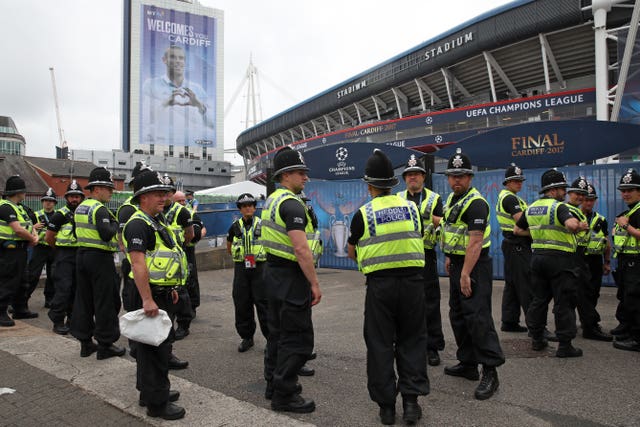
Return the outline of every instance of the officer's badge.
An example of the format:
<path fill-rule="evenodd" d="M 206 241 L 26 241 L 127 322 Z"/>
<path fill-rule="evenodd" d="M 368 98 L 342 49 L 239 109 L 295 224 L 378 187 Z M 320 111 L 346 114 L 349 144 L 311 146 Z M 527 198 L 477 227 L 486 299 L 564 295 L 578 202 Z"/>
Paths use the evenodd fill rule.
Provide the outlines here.
<path fill-rule="evenodd" d="M 408 164 L 409 167 L 413 167 L 417 165 L 417 160 L 414 154 L 412 154 L 409 159 Z"/>
<path fill-rule="evenodd" d="M 165 180 L 163 176 L 159 173 L 161 172 L 157 172 L 157 178 L 159 183 L 164 184 L 165 184 Z"/>
<path fill-rule="evenodd" d="M 582 178 L 581 178 L 578 184 L 578 187 L 582 189 L 584 189 L 588 186 L 587 185 L 586 181 Z"/>
<path fill-rule="evenodd" d="M 49 187 L 46 193 L 46 197 L 47 196 L 51 197 L 53 195 L 53 191 L 51 187 Z"/>
<path fill-rule="evenodd" d="M 76 180 L 74 179 L 70 185 L 70 189 L 72 190 L 76 190 L 78 189 L 78 185 Z"/>
<path fill-rule="evenodd" d="M 514 171 L 514 173 L 518 176 L 522 175 L 522 171 L 519 167 L 515 166 Z"/>
<path fill-rule="evenodd" d="M 303 157 L 300 151 L 297 151 L 298 157 L 301 163 L 304 164 L 305 164 L 304 158 Z"/>
<path fill-rule="evenodd" d="M 631 183 L 632 179 L 632 174 L 630 169 L 624 176 L 623 175 L 622 181 L 624 184 L 628 184 Z"/>
<path fill-rule="evenodd" d="M 452 161 L 452 165 L 456 168 L 460 168 L 463 164 L 464 162 L 460 155 L 456 155 L 453 159 Z"/>

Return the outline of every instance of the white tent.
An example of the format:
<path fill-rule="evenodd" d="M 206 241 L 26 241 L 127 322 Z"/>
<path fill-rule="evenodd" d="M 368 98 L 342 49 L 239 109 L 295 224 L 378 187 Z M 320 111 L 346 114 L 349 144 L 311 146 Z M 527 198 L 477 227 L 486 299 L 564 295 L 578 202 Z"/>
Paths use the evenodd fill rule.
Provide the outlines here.
<path fill-rule="evenodd" d="M 219 195 L 232 196 L 236 197 L 244 193 L 249 193 L 257 198 L 261 195 L 266 195 L 266 187 L 251 181 L 243 181 L 240 182 L 218 187 L 211 188 L 194 192 L 197 195 Z"/>

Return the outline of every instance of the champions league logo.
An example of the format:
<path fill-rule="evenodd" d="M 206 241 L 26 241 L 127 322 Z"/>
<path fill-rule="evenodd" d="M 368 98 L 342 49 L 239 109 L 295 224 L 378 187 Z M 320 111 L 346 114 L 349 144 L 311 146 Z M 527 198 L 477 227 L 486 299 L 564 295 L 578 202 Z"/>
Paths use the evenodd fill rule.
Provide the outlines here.
<path fill-rule="evenodd" d="M 337 162 L 335 167 L 330 167 L 329 172 L 336 176 L 344 176 L 348 177 L 351 173 L 355 171 L 355 166 L 349 166 L 346 161 L 349 155 L 347 147 L 340 147 L 336 149 L 335 155 Z"/>
<path fill-rule="evenodd" d="M 339 147 L 336 151 L 336 158 L 339 162 L 343 162 L 347 159 L 348 155 L 348 151 L 347 148 L 343 147 Z"/>

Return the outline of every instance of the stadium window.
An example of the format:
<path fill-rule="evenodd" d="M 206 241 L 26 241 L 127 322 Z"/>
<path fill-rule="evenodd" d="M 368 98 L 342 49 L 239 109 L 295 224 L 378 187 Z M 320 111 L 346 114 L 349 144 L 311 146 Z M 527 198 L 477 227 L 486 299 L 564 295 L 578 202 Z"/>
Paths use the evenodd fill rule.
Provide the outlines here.
<path fill-rule="evenodd" d="M 149 153 L 152 155 L 156 154 L 155 153 L 155 148 L 154 144 L 150 144 L 149 149 Z"/>
<path fill-rule="evenodd" d="M 214 168 L 208 168 L 209 173 L 210 172 L 214 172 Z"/>
<path fill-rule="evenodd" d="M 195 171 L 201 171 L 201 167 L 195 167 Z"/>
<path fill-rule="evenodd" d="M 125 166 L 127 162 L 125 161 L 118 161 L 118 165 L 124 166 L 124 164 Z"/>
<path fill-rule="evenodd" d="M 173 145 L 169 145 L 169 156 L 172 157 L 174 156 L 174 147 Z"/>

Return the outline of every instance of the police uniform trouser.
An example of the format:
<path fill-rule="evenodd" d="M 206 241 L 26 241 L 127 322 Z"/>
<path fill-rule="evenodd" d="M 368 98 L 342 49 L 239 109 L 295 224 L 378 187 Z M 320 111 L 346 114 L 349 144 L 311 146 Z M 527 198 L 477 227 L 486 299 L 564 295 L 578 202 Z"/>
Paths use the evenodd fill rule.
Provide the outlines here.
<path fill-rule="evenodd" d="M 427 333 L 425 321 L 424 280 L 421 274 L 407 276 L 379 277 L 367 277 L 364 320 L 364 337 L 367 348 L 367 368 L 368 390 L 371 399 L 381 405 L 394 405 L 398 391 L 404 395 L 426 395 L 430 391 L 426 368 L 426 355 Z M 396 374 L 394 368 L 394 359 L 398 370 L 398 380 L 396 385 Z"/>
<path fill-rule="evenodd" d="M 27 299 L 29 299 L 37 287 L 43 269 L 46 265 L 46 278 L 44 292 L 45 302 L 50 302 L 52 301 L 55 290 L 53 282 L 53 274 L 52 270 L 54 258 L 54 253 L 53 248 L 48 245 L 37 244 L 33 249 L 32 254 L 27 267 L 28 273 L 28 280 Z"/>
<path fill-rule="evenodd" d="M 81 341 L 89 340 L 94 335 L 99 344 L 108 346 L 118 340 L 120 336 L 118 314 L 121 307 L 121 302 L 119 292 L 119 277 L 116 271 L 113 259 L 113 253 L 96 249 L 79 248 L 77 252 L 77 261 L 76 265 L 77 285 L 71 325 L 71 331 L 74 337 Z"/>
<path fill-rule="evenodd" d="M 76 263 L 77 249 L 68 247 L 56 247 L 53 275 L 55 290 L 54 296 L 48 315 L 54 324 L 64 322 L 66 318 L 71 318 L 77 285 L 76 272 Z"/>
<path fill-rule="evenodd" d="M 444 349 L 445 343 L 442 328 L 440 305 L 441 298 L 438 271 L 437 270 L 437 256 L 435 250 L 425 250 L 425 267 L 423 273 L 424 283 L 425 311 L 427 331 L 427 349 L 432 350 L 440 351 Z"/>
<path fill-rule="evenodd" d="M 264 337 L 268 339 L 269 333 L 267 321 L 267 303 L 263 277 L 264 262 L 258 262 L 255 268 L 247 269 L 242 262 L 235 262 L 234 269 L 233 289 L 232 293 L 235 310 L 235 326 L 237 331 L 241 338 L 246 339 L 253 338 L 256 329 L 256 325 L 254 313 L 254 304 L 256 309 L 259 323 L 261 331 Z"/>
<path fill-rule="evenodd" d="M 548 304 L 553 298 L 554 304 L 553 311 L 555 320 L 556 334 L 560 342 L 570 342 L 576 335 L 576 317 L 575 310 L 577 302 L 578 270 L 575 261 L 575 254 L 559 251 L 555 251 L 551 254 L 539 254 L 533 253 L 531 267 L 532 276 L 531 280 L 533 297 L 526 316 L 526 323 L 533 339 L 542 339 L 547 318 Z"/>
<path fill-rule="evenodd" d="M 502 299 L 502 324 L 518 324 L 520 317 L 520 308 L 525 316 L 531 300 L 530 272 L 531 252 L 531 245 L 513 240 L 504 239 L 502 243 L 502 250 L 504 258 L 504 278 L 505 282 Z"/>
<path fill-rule="evenodd" d="M 586 262 L 591 279 L 584 284 L 583 293 L 584 302 L 588 305 L 592 314 L 594 323 L 589 326 L 594 327 L 602 320 L 597 310 L 597 305 L 600 294 L 601 284 L 602 286 L 603 264 L 603 259 L 602 255 L 585 255 L 584 260 Z M 588 326 L 583 321 L 583 327 Z M 580 302 L 580 296 L 578 301 Z"/>
<path fill-rule="evenodd" d="M 267 350 L 265 354 L 265 379 L 274 386 L 274 399 L 288 397 L 296 392 L 298 379 L 298 371 L 306 363 L 312 352 L 314 345 L 314 335 L 311 313 L 311 297 L 310 285 L 297 263 L 291 262 L 291 266 L 278 266 L 267 263 L 264 270 L 264 280 L 267 292 L 268 306 L 268 322 L 269 334 L 267 342 Z"/>
<path fill-rule="evenodd" d="M 617 265 L 616 269 L 612 271 L 612 275 L 614 279 L 617 289 L 616 293 L 616 297 L 618 300 L 618 304 L 616 308 L 615 316 L 619 323 L 621 327 L 627 328 L 627 321 L 625 317 L 624 304 L 624 284 L 621 279 L 621 274 L 620 274 L 623 269 L 623 263 L 625 259 L 624 255 L 620 255 L 620 258 L 618 258 Z"/>
<path fill-rule="evenodd" d="M 131 271 L 131 265 L 128 259 L 124 258 L 121 264 L 121 275 L 123 279 L 122 296 L 122 304 L 125 311 L 133 311 L 142 308 L 142 300 L 137 289 L 134 279 L 130 278 L 129 274 Z"/>
<path fill-rule="evenodd" d="M 581 324 L 584 330 L 589 330 L 596 326 L 600 319 L 598 314 L 592 301 L 588 296 L 589 292 L 590 283 L 592 279 L 589 268 L 584 255 L 582 252 L 581 254 L 576 254 L 576 258 L 575 262 L 578 267 L 577 300 L 576 306 Z"/>
<path fill-rule="evenodd" d="M 492 284 L 492 259 L 488 256 L 480 256 L 470 275 L 472 295 L 468 298 L 462 294 L 460 288 L 460 277 L 464 261 L 464 256 L 455 256 L 450 256 L 450 298 L 449 302 L 450 310 L 449 316 L 458 348 L 457 353 L 457 360 L 466 365 L 475 365 L 479 363 L 488 367 L 494 367 L 502 365 L 505 360 L 499 341 L 492 317 L 491 306 Z"/>
<path fill-rule="evenodd" d="M 196 261 L 195 250 L 195 246 L 186 246 L 185 251 L 189 267 L 189 274 L 185 286 L 181 288 L 179 292 L 180 296 L 180 306 L 176 314 L 178 326 L 188 330 L 191 322 L 194 318 L 195 310 L 200 304 L 200 293 Z"/>
<path fill-rule="evenodd" d="M 0 313 L 6 312 L 9 304 L 11 304 L 16 312 L 26 310 L 26 276 L 27 254 L 26 243 L 19 242 L 17 247 L 12 249 L 6 248 L 0 248 Z"/>
<path fill-rule="evenodd" d="M 622 291 L 622 299 L 623 303 L 622 308 L 625 321 L 631 335 L 635 340 L 640 341 L 640 257 L 629 257 L 621 256 L 618 261 L 618 273 Z"/>
<path fill-rule="evenodd" d="M 137 376 L 136 387 L 140 392 L 140 398 L 146 402 L 148 406 L 155 407 L 162 406 L 168 402 L 170 383 L 168 375 L 169 368 L 168 368 L 174 334 L 172 327 L 167 338 L 158 347 L 136 342 L 136 354 Z M 177 306 L 173 304 L 171 293 L 173 287 L 151 286 L 151 291 L 154 302 L 157 304 L 159 309 L 166 311 L 172 321 L 174 320 Z"/>

